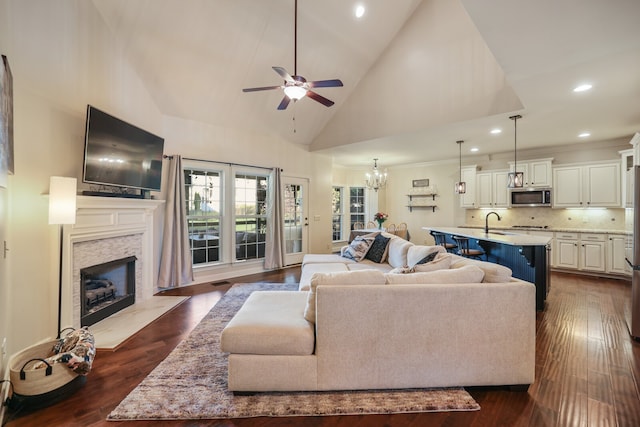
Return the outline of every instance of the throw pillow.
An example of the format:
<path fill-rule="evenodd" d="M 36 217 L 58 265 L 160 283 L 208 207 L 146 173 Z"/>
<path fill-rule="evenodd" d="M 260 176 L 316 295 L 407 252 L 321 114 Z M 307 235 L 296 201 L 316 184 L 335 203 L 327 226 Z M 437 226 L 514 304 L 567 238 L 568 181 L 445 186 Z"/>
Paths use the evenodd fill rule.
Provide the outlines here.
<path fill-rule="evenodd" d="M 483 282 L 488 283 L 506 283 L 510 281 L 512 277 L 512 270 L 505 266 L 489 262 L 459 257 L 455 257 L 460 259 L 454 260 L 449 268 L 456 269 L 469 265 L 473 265 L 478 267 L 483 270 L 485 274 Z"/>
<path fill-rule="evenodd" d="M 433 260 L 430 262 L 420 264 L 416 264 L 413 268 L 415 272 L 426 272 L 449 269 L 451 265 L 453 257 L 451 253 L 442 253 L 438 252 Z"/>
<path fill-rule="evenodd" d="M 377 263 L 385 262 L 385 257 L 387 250 L 387 246 L 390 238 L 385 237 L 381 234 L 377 234 L 371 246 L 365 256 L 365 258 Z"/>
<path fill-rule="evenodd" d="M 312 323 L 316 323 L 316 289 L 320 286 L 353 285 L 385 285 L 384 273 L 378 270 L 358 270 L 356 271 L 341 271 L 333 273 L 315 273 L 311 278 L 311 286 L 307 295 L 307 304 L 304 310 L 304 318 Z"/>
<path fill-rule="evenodd" d="M 373 237 L 362 236 L 358 236 L 346 247 L 345 247 L 341 254 L 342 256 L 356 261 L 360 261 L 364 258 L 375 238 Z"/>
<path fill-rule="evenodd" d="M 386 274 L 386 283 L 391 285 L 396 284 L 450 284 L 473 283 L 481 283 L 485 273 L 478 267 L 473 265 L 469 265 L 458 269 L 451 269 L 427 272 L 423 272 L 410 274 Z"/>
<path fill-rule="evenodd" d="M 407 254 L 410 247 L 414 246 L 414 244 L 405 240 L 398 238 L 392 238 L 388 244 L 388 254 L 387 261 L 391 267 L 395 268 L 399 267 L 403 267 L 407 266 Z"/>
<path fill-rule="evenodd" d="M 415 265 L 425 264 L 430 262 L 434 261 L 434 260 L 438 254 L 438 252 L 432 252 L 417 262 L 416 263 Z"/>
<path fill-rule="evenodd" d="M 438 253 L 442 252 L 442 253 L 446 252 L 445 248 L 439 245 L 432 246 L 420 245 L 415 245 L 410 247 L 407 253 L 407 267 L 413 267 L 426 256 L 434 252 Z"/>

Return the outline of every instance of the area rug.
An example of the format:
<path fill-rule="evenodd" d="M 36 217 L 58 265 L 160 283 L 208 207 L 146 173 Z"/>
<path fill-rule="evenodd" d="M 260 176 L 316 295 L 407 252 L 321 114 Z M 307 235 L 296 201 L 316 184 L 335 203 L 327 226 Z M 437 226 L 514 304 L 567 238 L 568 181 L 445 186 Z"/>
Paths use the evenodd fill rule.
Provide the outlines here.
<path fill-rule="evenodd" d="M 220 335 L 222 330 L 252 292 L 258 290 L 296 290 L 297 284 L 278 284 L 256 283 L 234 285 L 191 332 L 109 415 L 107 419 L 111 421 L 132 420 L 167 420 L 243 418 L 267 416 L 302 416 L 454 411 L 472 411 L 481 409 L 476 401 L 462 388 L 377 391 L 266 393 L 258 393 L 254 395 L 236 396 L 227 390 L 227 354 L 220 351 Z"/>

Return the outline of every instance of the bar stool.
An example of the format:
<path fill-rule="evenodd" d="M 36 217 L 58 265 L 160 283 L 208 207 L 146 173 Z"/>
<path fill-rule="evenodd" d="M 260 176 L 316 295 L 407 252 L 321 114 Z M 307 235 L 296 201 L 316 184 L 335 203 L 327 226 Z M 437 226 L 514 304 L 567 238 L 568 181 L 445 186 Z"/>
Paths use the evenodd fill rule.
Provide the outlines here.
<path fill-rule="evenodd" d="M 457 248 L 457 245 L 446 241 L 446 235 L 442 233 L 433 231 L 432 230 L 430 234 L 433 236 L 436 246 L 437 245 L 443 246 L 446 250 L 448 252 L 453 253 L 455 248 Z"/>
<path fill-rule="evenodd" d="M 481 259 L 482 256 L 485 256 L 485 252 L 480 249 L 469 249 L 469 238 L 461 236 L 453 236 L 453 240 L 456 242 L 458 250 L 457 254 L 465 257 L 472 258 Z"/>

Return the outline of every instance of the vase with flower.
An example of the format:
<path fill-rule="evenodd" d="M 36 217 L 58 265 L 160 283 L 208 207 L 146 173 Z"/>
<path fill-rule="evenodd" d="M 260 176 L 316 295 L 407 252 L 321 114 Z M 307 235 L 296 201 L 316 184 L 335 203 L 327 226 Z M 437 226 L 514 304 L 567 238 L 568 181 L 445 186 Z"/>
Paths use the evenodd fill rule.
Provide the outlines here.
<path fill-rule="evenodd" d="M 378 224 L 378 228 L 381 229 L 382 229 L 382 225 L 388 218 L 388 214 L 380 212 L 379 212 L 374 215 L 374 219 Z"/>

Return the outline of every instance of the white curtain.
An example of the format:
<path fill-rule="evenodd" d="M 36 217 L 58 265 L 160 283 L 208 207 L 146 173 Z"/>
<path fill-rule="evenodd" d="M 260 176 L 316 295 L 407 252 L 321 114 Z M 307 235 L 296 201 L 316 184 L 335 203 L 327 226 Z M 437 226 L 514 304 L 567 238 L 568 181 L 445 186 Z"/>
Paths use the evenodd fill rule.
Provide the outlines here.
<path fill-rule="evenodd" d="M 185 187 L 181 155 L 170 156 L 168 182 L 168 188 L 166 200 L 164 225 L 160 267 L 158 282 L 158 287 L 177 287 L 193 281 L 193 269 L 188 237 L 188 228 L 185 207 Z"/>
<path fill-rule="evenodd" d="M 285 253 L 284 244 L 284 214 L 282 188 L 281 173 L 280 168 L 274 168 L 269 177 L 268 193 L 269 195 L 267 206 L 267 221 L 265 259 L 265 269 L 278 269 L 284 266 Z"/>

